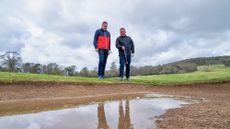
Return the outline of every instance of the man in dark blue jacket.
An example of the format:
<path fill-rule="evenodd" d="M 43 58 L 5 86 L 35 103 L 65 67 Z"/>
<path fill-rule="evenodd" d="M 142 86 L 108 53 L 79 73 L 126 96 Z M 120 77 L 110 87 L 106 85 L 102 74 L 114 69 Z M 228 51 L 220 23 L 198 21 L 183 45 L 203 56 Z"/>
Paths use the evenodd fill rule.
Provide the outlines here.
<path fill-rule="evenodd" d="M 130 70 L 131 58 L 134 54 L 135 51 L 134 46 L 133 40 L 131 39 L 132 38 L 126 35 L 126 31 L 125 28 L 121 28 L 120 31 L 120 35 L 116 40 L 116 48 L 118 49 L 119 53 L 120 65 L 119 76 L 119 80 L 121 81 L 123 80 L 124 72 L 124 66 L 126 66 L 126 78 L 129 82 L 130 78 Z"/>
<path fill-rule="evenodd" d="M 104 74 L 107 61 L 108 55 L 109 55 L 111 39 L 110 33 L 111 32 L 107 31 L 108 24 L 105 20 L 102 24 L 102 28 L 97 30 L 95 33 L 94 40 L 94 45 L 96 52 L 98 52 L 99 57 L 98 72 L 98 77 L 99 79 L 103 79 L 104 78 Z"/>

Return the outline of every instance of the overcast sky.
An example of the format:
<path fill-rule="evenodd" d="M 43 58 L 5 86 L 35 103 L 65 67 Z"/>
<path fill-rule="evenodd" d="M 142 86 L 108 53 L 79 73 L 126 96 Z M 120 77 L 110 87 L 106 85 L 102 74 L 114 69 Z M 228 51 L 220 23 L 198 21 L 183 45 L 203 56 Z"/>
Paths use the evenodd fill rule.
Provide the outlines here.
<path fill-rule="evenodd" d="M 91 69 L 97 66 L 98 56 L 93 47 L 93 37 L 96 30 L 101 27 L 101 22 L 105 20 L 109 22 L 109 30 L 112 36 L 112 53 L 108 60 L 109 64 L 114 61 L 118 62 L 118 53 L 115 47 L 115 40 L 119 35 L 119 27 L 125 27 L 127 31 L 127 35 L 131 36 L 134 41 L 136 49 L 135 57 L 133 59 L 133 65 L 139 66 L 148 65 L 157 65 L 188 58 L 208 56 L 230 55 L 230 0 L 135 0 L 0 0 L 0 54 L 9 51 L 18 51 L 21 55 L 24 62 L 31 62 L 47 64 L 51 62 L 55 62 L 62 65 L 70 65 L 74 64 L 79 68 L 86 66 Z"/>

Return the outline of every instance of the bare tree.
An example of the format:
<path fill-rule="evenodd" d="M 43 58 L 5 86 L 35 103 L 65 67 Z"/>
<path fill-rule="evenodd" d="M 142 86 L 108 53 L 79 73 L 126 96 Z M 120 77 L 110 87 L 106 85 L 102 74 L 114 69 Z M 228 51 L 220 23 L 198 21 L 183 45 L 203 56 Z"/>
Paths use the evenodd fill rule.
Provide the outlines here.
<path fill-rule="evenodd" d="M 7 70 L 13 72 L 19 71 L 22 63 L 22 58 L 21 60 L 20 54 L 14 51 L 9 51 L 4 54 L 0 56 L 1 62 L 1 67 L 6 67 Z"/>

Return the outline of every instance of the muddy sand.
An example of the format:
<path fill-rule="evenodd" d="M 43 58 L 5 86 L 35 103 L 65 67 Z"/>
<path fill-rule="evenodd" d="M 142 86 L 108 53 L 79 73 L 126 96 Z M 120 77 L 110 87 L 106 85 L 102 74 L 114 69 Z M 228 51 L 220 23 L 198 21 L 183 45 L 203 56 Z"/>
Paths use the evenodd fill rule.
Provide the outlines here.
<path fill-rule="evenodd" d="M 188 85 L 172 86 L 156 86 L 123 84 L 121 85 L 91 85 L 83 84 L 85 85 L 77 84 L 28 84 L 0 85 L 0 115 L 7 115 L 27 113 L 43 111 L 54 109 L 66 108 L 84 104 L 88 104 L 94 102 L 109 100 L 116 100 L 124 98 L 134 97 L 146 93 L 158 93 L 170 95 L 185 96 L 200 98 L 206 100 L 199 103 L 185 105 L 181 108 L 173 109 L 168 110 L 163 116 L 160 116 L 158 121 L 156 121 L 157 125 L 159 129 L 230 129 L 230 82 L 225 83 L 205 84 Z"/>

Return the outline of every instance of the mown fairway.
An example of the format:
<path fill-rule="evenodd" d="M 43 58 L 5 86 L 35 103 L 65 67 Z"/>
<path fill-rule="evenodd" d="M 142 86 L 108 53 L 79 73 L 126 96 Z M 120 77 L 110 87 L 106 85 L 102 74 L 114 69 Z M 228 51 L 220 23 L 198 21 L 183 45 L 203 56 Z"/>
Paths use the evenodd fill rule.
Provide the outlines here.
<path fill-rule="evenodd" d="M 10 84 L 11 83 L 15 83 L 25 81 L 38 82 L 36 81 L 43 82 L 61 82 L 82 83 L 106 83 L 110 84 L 117 83 L 125 83 L 146 84 L 163 84 L 161 85 L 168 84 L 182 84 L 197 83 L 210 82 L 226 81 L 230 80 L 230 67 L 226 67 L 222 65 L 214 65 L 212 66 L 208 66 L 209 70 L 209 72 L 205 72 L 200 70 L 197 71 L 192 73 L 180 74 L 173 74 L 161 75 L 141 76 L 136 76 L 132 77 L 131 82 L 122 81 L 124 82 L 122 82 L 118 81 L 117 77 L 111 78 L 107 78 L 101 81 L 96 78 L 82 77 L 76 77 L 78 76 L 72 77 L 59 76 L 51 75 L 42 75 L 36 74 L 20 73 L 16 73 L 0 72 L 0 82 L 2 83 L 6 83 Z"/>

